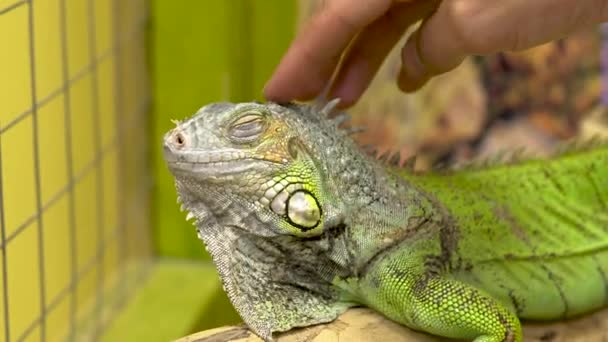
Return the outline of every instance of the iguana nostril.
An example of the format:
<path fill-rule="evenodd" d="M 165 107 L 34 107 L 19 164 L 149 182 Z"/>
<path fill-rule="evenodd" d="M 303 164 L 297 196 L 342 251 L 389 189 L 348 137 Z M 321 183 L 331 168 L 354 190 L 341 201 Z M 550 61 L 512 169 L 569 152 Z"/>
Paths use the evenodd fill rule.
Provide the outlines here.
<path fill-rule="evenodd" d="M 186 140 L 183 134 L 182 133 L 178 133 L 174 135 L 174 142 L 177 147 L 184 147 Z"/>

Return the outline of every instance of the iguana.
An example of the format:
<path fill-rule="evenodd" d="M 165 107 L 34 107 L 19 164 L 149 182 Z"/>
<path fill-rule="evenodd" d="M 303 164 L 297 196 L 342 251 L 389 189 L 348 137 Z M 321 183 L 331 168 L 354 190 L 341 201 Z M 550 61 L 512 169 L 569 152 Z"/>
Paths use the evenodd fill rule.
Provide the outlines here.
<path fill-rule="evenodd" d="M 265 103 L 216 103 L 205 106 L 191 118 L 181 122 L 164 137 L 164 154 L 188 219 L 194 218 L 198 233 L 212 257 L 229 298 L 248 327 L 269 342 L 273 333 L 334 320 L 341 313 L 351 306 L 367 306 L 408 327 L 440 336 L 483 342 L 523 340 L 519 318 L 531 320 L 555 320 L 579 315 L 608 305 L 608 145 L 599 143 L 564 152 L 551 160 L 530 160 L 450 171 L 419 173 L 393 166 L 370 157 L 349 136 L 349 131 L 342 128 L 345 114 L 328 117 L 338 102 L 332 101 L 324 106 Z"/>

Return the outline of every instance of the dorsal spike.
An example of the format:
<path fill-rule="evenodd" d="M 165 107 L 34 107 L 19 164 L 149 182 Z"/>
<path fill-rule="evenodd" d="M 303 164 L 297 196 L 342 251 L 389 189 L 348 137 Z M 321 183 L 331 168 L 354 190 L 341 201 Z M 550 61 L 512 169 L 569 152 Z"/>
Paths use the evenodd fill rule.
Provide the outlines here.
<path fill-rule="evenodd" d="M 602 136 L 596 134 L 586 138 L 576 138 L 572 140 L 559 144 L 557 148 L 551 154 L 552 157 L 556 157 L 587 150 L 604 146 L 608 145 L 608 139 L 602 137 Z"/>
<path fill-rule="evenodd" d="M 434 171 L 438 172 L 445 171 L 448 169 L 448 165 L 445 161 L 441 160 L 433 164 L 431 168 Z"/>
<path fill-rule="evenodd" d="M 361 148 L 366 154 L 374 158 L 376 157 L 377 151 L 376 147 L 372 144 L 364 144 L 366 145 L 362 145 Z"/>
<path fill-rule="evenodd" d="M 405 169 L 413 171 L 416 163 L 416 160 L 417 156 L 415 155 L 413 155 L 411 156 L 405 160 L 402 167 Z"/>
<path fill-rule="evenodd" d="M 371 150 L 375 149 L 375 146 L 372 144 L 363 144 L 359 146 L 361 147 L 360 148 L 366 152 L 370 151 Z"/>
<path fill-rule="evenodd" d="M 401 157 L 401 153 L 398 151 L 396 151 L 390 158 L 388 162 L 389 164 L 389 165 L 397 167 L 400 165 Z"/>
<path fill-rule="evenodd" d="M 349 121 L 350 121 L 351 118 L 349 114 L 345 113 L 341 113 L 332 119 L 336 126 L 340 126 L 345 123 Z"/>
<path fill-rule="evenodd" d="M 320 113 L 326 117 L 328 117 L 333 111 L 340 102 L 341 101 L 340 98 L 334 98 L 336 99 L 331 100 L 324 105 L 320 110 Z"/>
<path fill-rule="evenodd" d="M 344 130 L 345 131 L 347 135 L 352 135 L 364 132 L 366 130 L 365 127 L 357 126 L 359 127 L 349 127 Z"/>
<path fill-rule="evenodd" d="M 504 150 L 500 150 L 493 156 L 492 161 L 495 164 L 497 164 L 505 162 L 505 159 L 506 161 L 508 157 L 507 151 L 503 149 Z"/>
<path fill-rule="evenodd" d="M 513 150 L 513 152 L 511 156 L 511 160 L 510 163 L 516 163 L 521 161 L 525 159 L 527 152 L 525 147 L 521 146 Z"/>
<path fill-rule="evenodd" d="M 383 152 L 385 153 L 379 153 L 377 157 L 377 161 L 378 160 L 384 163 L 388 163 L 388 161 L 390 157 L 390 152 L 388 151 Z"/>

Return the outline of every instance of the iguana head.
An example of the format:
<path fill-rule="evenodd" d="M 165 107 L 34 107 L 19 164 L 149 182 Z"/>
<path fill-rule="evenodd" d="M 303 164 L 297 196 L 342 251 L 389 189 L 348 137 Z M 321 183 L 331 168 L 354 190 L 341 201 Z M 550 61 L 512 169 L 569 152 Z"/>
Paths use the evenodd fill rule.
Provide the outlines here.
<path fill-rule="evenodd" d="M 176 179 L 178 191 L 185 206 L 190 207 L 191 202 L 204 202 L 207 206 L 221 205 L 233 205 L 242 211 L 243 216 L 254 213 L 263 224 L 242 228 L 250 233 L 263 236 L 286 235 L 305 237 L 320 235 L 327 224 L 335 224 L 337 214 L 334 209 L 336 202 L 328 181 L 339 168 L 335 160 L 328 164 L 323 158 L 331 157 L 331 150 L 338 147 L 335 140 L 344 133 L 336 129 L 335 121 L 320 119 L 323 110 L 315 111 L 308 106 L 249 103 L 236 104 L 216 103 L 204 107 L 191 118 L 177 124 L 176 128 L 166 134 L 164 141 L 165 160 Z M 339 157 L 336 151 L 335 158 L 346 158 L 344 153 Z"/>
<path fill-rule="evenodd" d="M 332 319 L 342 310 L 318 277 L 318 272 L 324 272 L 331 279 L 332 268 L 318 255 L 323 253 L 320 236 L 340 225 L 344 216 L 344 194 L 359 199 L 365 196 L 349 194 L 362 190 L 365 186 L 352 180 L 365 177 L 364 156 L 355 152 L 354 144 L 338 126 L 340 120 L 328 120 L 326 115 L 338 102 L 334 101 L 323 108 L 292 104 L 288 105 L 249 103 L 218 103 L 205 106 L 191 118 L 178 123 L 164 138 L 164 155 L 170 170 L 175 178 L 177 190 L 184 207 L 196 221 L 197 231 L 213 258 L 230 299 L 246 323 L 262 337 L 269 338 L 273 331 L 284 331 L 293 327 L 324 322 Z"/>

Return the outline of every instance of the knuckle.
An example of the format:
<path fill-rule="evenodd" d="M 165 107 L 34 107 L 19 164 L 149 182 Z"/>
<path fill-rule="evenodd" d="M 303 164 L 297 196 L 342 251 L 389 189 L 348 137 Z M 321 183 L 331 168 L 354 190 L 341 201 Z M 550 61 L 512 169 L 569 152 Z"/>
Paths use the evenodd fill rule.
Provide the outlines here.
<path fill-rule="evenodd" d="M 495 30 L 492 29 L 492 23 L 488 21 L 488 17 L 485 13 L 488 5 L 485 0 L 453 0 L 448 7 L 446 16 L 447 24 L 451 26 L 452 33 L 459 44 L 467 53 L 483 55 L 493 52 L 495 41 Z"/>
<path fill-rule="evenodd" d="M 391 6 L 391 0 L 379 0 L 355 2 L 351 0 L 335 0 L 330 2 L 324 7 L 323 12 L 327 17 L 338 22 L 341 25 L 347 28 L 351 31 L 356 31 L 368 25 L 373 21 L 388 11 Z"/>

